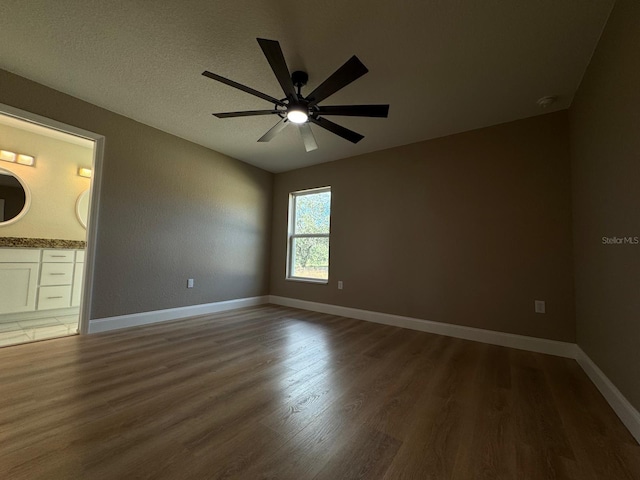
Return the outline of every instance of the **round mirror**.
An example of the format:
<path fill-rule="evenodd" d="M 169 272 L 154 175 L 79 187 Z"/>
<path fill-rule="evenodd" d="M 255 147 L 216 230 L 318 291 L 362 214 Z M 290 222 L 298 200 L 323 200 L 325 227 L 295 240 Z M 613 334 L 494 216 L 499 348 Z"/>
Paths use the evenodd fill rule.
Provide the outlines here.
<path fill-rule="evenodd" d="M 28 212 L 30 206 L 31 198 L 30 192 L 26 184 L 16 175 L 13 172 L 0 168 L 0 226 L 5 226 L 18 221 Z"/>
<path fill-rule="evenodd" d="M 81 193 L 78 197 L 76 204 L 76 214 L 79 221 L 82 226 L 86 229 L 89 210 L 89 188 Z"/>

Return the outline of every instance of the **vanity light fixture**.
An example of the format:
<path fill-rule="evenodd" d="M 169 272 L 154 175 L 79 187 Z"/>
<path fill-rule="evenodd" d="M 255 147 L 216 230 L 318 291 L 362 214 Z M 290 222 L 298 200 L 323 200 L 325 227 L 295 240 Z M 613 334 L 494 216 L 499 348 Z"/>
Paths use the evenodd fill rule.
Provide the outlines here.
<path fill-rule="evenodd" d="M 82 177 L 89 178 L 93 177 L 92 176 L 92 169 L 88 168 L 84 168 L 82 167 L 78 169 L 78 175 Z"/>
<path fill-rule="evenodd" d="M 16 153 L 4 150 L 0 150 L 0 160 L 1 160 L 9 162 L 15 162 L 17 157 Z"/>
<path fill-rule="evenodd" d="M 32 156 L 24 154 L 18 154 L 17 159 L 17 163 L 23 165 L 30 166 L 34 166 L 35 160 L 36 159 Z"/>
<path fill-rule="evenodd" d="M 32 156 L 24 154 L 16 153 L 9 151 L 4 150 L 0 150 L 0 160 L 15 163 L 28 166 L 34 166 L 35 162 L 35 158 Z"/>

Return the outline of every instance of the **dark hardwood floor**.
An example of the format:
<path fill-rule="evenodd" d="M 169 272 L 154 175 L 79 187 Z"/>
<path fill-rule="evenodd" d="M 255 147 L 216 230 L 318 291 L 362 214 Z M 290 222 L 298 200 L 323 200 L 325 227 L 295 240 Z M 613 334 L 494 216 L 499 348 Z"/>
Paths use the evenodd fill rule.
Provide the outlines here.
<path fill-rule="evenodd" d="M 295 479 L 579 479 L 640 479 L 640 448 L 575 361 L 322 314 L 274 306 L 266 306 L 90 336 L 66 338 L 0 349 L 0 479 Z"/>

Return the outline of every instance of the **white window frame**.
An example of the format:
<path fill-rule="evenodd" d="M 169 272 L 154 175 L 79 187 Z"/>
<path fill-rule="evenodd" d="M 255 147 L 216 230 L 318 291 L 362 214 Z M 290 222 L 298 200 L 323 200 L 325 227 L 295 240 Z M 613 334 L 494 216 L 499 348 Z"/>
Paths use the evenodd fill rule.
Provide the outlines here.
<path fill-rule="evenodd" d="M 294 234 L 295 227 L 296 199 L 301 196 L 327 192 L 331 193 L 331 186 L 295 191 L 289 194 L 288 231 L 287 239 L 286 274 L 286 280 L 310 283 L 323 284 L 328 284 L 329 280 L 305 277 L 299 277 L 291 275 L 294 263 L 292 258 L 293 254 L 293 242 L 295 238 L 325 238 L 329 239 L 329 259 L 330 257 L 330 243 L 331 221 L 331 205 L 329 213 L 329 233 L 323 234 Z M 330 266 L 328 266 L 328 277 L 329 271 Z"/>

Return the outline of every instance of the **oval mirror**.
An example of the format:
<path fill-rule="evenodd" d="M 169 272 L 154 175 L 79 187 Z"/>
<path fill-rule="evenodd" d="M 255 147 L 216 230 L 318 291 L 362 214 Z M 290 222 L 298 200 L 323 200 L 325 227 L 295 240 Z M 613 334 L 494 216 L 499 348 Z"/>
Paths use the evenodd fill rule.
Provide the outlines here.
<path fill-rule="evenodd" d="M 76 214 L 79 221 L 82 226 L 86 229 L 89 210 L 89 188 L 81 193 L 78 197 L 76 204 Z"/>
<path fill-rule="evenodd" d="M 5 226 L 16 222 L 22 218 L 28 211 L 30 206 L 31 198 L 30 192 L 26 184 L 16 175 L 13 172 L 0 168 L 0 226 Z"/>

